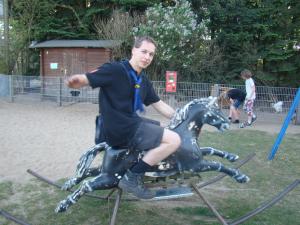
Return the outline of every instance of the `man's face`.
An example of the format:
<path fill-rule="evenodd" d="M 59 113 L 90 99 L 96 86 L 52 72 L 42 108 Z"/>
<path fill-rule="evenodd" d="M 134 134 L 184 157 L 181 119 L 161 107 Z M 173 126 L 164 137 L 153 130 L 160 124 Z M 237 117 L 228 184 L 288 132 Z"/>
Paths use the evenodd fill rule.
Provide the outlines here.
<path fill-rule="evenodd" d="M 131 60 L 136 68 L 134 69 L 141 70 L 147 68 L 151 63 L 153 59 L 155 52 L 156 49 L 155 45 L 149 42 L 145 41 L 144 40 L 139 48 L 135 48 L 135 46 L 132 50 L 132 56 Z"/>

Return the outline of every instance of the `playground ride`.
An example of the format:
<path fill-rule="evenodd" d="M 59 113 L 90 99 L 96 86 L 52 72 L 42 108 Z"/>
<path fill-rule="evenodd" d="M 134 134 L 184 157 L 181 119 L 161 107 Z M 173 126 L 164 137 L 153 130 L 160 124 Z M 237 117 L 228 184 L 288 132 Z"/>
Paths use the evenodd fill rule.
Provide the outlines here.
<path fill-rule="evenodd" d="M 240 183 L 245 183 L 249 181 L 249 177 L 239 172 L 238 168 L 252 159 L 254 154 L 250 155 L 237 166 L 234 168 L 227 168 L 222 163 L 218 162 L 204 160 L 202 156 L 209 155 L 215 155 L 226 159 L 232 162 L 237 160 L 238 156 L 234 154 L 209 147 L 199 148 L 197 140 L 203 124 L 208 124 L 215 127 L 221 131 L 228 129 L 229 122 L 219 109 L 215 101 L 217 99 L 206 98 L 204 99 L 195 99 L 182 108 L 177 110 L 168 127 L 176 132 L 181 136 L 182 144 L 179 150 L 174 154 L 164 160 L 150 172 L 146 174 L 146 178 L 150 179 L 151 183 L 146 183 L 146 185 L 159 188 L 156 192 L 156 197 L 152 200 L 157 200 L 184 197 L 192 195 L 193 191 L 203 200 L 216 216 L 221 224 L 239 224 L 270 207 L 281 199 L 294 188 L 299 185 L 300 180 L 296 180 L 272 199 L 262 204 L 257 208 L 238 219 L 227 222 L 213 206 L 203 195 L 199 190 L 203 187 L 218 181 L 227 175 L 231 177 Z M 70 179 L 62 186 L 58 185 L 30 169 L 26 172 L 49 184 L 68 191 L 72 192 L 68 197 L 60 202 L 55 211 L 62 212 L 66 210 L 83 196 L 91 197 L 106 200 L 113 198 L 115 199 L 115 203 L 110 221 L 110 225 L 114 225 L 116 222 L 117 213 L 122 196 L 122 190 L 118 188 L 118 182 L 122 177 L 127 169 L 141 158 L 143 153 L 138 153 L 129 149 L 113 149 L 104 142 L 96 145 L 83 154 L 78 163 L 75 177 Z M 218 171 L 224 173 L 204 183 L 199 183 L 199 173 L 208 171 Z M 96 156 L 100 151 L 104 151 L 103 164 L 96 168 L 90 168 L 91 163 Z M 103 197 L 90 194 L 93 190 L 99 190 L 110 189 L 111 191 L 107 196 Z M 21 224 L 28 224 L 15 218 L 7 212 L 1 210 L 1 214 L 7 218 Z M 175 187 L 166 181 L 171 180 L 179 181 Z M 72 187 L 82 182 L 77 190 L 73 191 Z M 123 198 L 123 200 L 140 200 L 135 198 Z M 160 181 L 164 181 L 165 185 L 161 185 Z M 95 177 L 90 179 L 84 180 L 89 177 Z M 198 183 L 191 180 L 193 180 L 197 179 Z M 114 191 L 117 194 L 113 197 Z"/>
<path fill-rule="evenodd" d="M 211 148 L 199 148 L 197 140 L 202 127 L 205 123 L 217 128 L 218 130 L 223 131 L 229 128 L 229 122 L 220 110 L 215 102 L 217 98 L 204 98 L 202 99 L 196 99 L 188 103 L 182 108 L 177 110 L 168 127 L 180 135 L 182 142 L 181 146 L 175 153 L 168 157 L 146 174 L 147 177 L 158 178 L 164 178 L 172 176 L 179 176 L 187 172 L 193 176 L 201 172 L 212 171 L 218 171 L 226 174 L 235 180 L 240 183 L 245 183 L 251 179 L 235 169 L 225 167 L 221 162 L 203 160 L 203 156 L 208 155 L 215 155 L 226 159 L 233 162 L 239 159 L 237 155 L 223 151 Z M 76 176 L 67 181 L 63 186 L 63 190 L 68 190 L 83 181 L 79 188 L 66 198 L 59 203 L 55 211 L 60 212 L 66 211 L 69 207 L 77 202 L 84 194 L 97 190 L 116 188 L 120 180 L 128 169 L 133 165 L 141 158 L 143 153 L 130 149 L 113 149 L 104 142 L 96 145 L 83 154 L 77 166 Z M 105 150 L 103 159 L 102 166 L 97 168 L 90 168 L 91 163 L 97 154 Z M 92 176 L 95 177 L 86 181 L 85 179 Z"/>

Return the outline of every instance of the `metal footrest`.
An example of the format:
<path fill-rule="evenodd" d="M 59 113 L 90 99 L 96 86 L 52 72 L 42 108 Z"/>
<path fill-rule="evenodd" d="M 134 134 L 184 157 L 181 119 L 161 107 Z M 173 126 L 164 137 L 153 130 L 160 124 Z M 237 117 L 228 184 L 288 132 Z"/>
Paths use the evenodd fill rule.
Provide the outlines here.
<path fill-rule="evenodd" d="M 191 189 L 190 187 L 186 187 L 182 186 L 183 187 L 172 187 L 163 189 L 155 190 L 155 197 L 152 199 L 150 200 L 162 200 L 178 198 L 186 197 L 191 196 L 194 194 Z"/>

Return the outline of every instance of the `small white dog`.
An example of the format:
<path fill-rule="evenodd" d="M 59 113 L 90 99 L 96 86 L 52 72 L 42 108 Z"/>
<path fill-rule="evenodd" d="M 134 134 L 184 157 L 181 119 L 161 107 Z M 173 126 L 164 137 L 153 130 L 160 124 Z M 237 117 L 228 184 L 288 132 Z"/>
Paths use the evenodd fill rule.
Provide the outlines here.
<path fill-rule="evenodd" d="M 282 111 L 283 102 L 281 101 L 279 101 L 275 103 L 272 103 L 272 107 L 274 108 L 277 113 L 281 113 Z"/>

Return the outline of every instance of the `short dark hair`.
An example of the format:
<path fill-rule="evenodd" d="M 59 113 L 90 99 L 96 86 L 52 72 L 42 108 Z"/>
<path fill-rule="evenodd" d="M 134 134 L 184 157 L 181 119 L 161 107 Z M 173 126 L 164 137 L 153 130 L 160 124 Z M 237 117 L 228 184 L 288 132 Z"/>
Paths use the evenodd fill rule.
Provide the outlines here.
<path fill-rule="evenodd" d="M 145 41 L 151 43 L 156 47 L 157 47 L 157 45 L 153 38 L 152 38 L 149 36 L 136 36 L 134 40 L 134 42 L 133 47 L 138 48 L 141 46 L 143 41 Z"/>
<path fill-rule="evenodd" d="M 245 69 L 241 72 L 241 76 L 247 79 L 252 77 L 252 72 L 250 70 L 246 69 Z"/>

